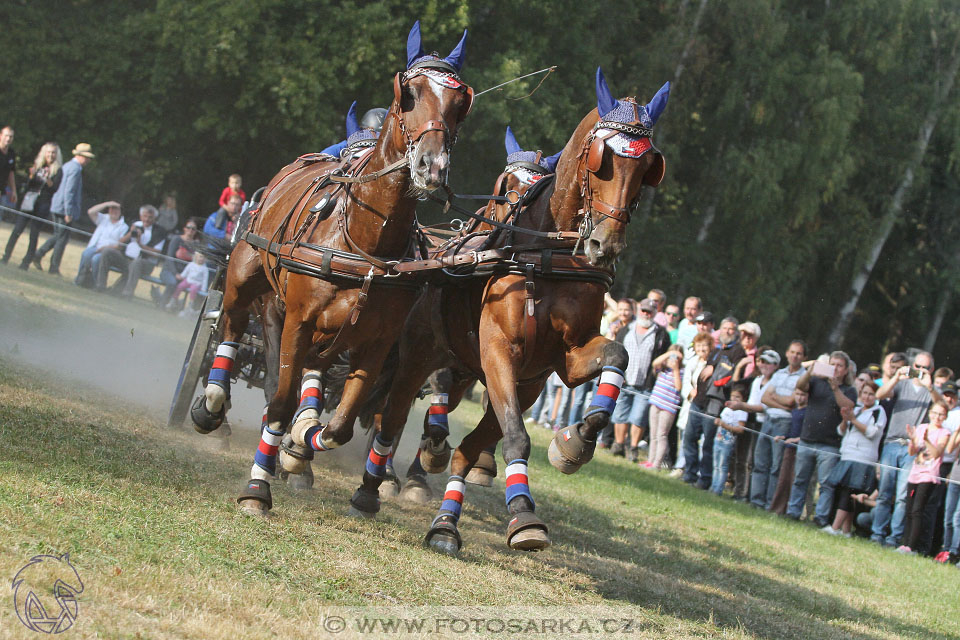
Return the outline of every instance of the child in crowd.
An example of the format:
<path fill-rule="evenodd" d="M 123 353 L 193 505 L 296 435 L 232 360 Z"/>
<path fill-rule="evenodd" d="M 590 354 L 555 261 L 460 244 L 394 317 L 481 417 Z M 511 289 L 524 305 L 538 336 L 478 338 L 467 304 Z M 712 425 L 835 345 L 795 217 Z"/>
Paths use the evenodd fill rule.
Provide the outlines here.
<path fill-rule="evenodd" d="M 711 491 L 717 495 L 721 495 L 728 478 L 730 459 L 734 450 L 737 434 L 743 433 L 748 416 L 746 411 L 732 409 L 728 405 L 714 421 L 719 428 L 715 437 L 713 458 L 714 464 Z M 746 397 L 744 387 L 736 384 L 731 391 L 730 402 L 744 403 Z"/>
<path fill-rule="evenodd" d="M 950 407 L 941 400 L 931 404 L 928 414 L 930 422 L 916 427 L 907 424 L 907 434 L 910 440 L 908 453 L 915 456 L 908 478 L 906 511 L 907 515 L 902 545 L 896 550 L 901 553 L 914 553 L 920 540 L 923 514 L 926 504 L 935 485 L 940 483 L 939 473 L 943 455 L 950 433 L 942 426 Z"/>
<path fill-rule="evenodd" d="M 180 293 L 185 290 L 189 291 L 189 299 L 180 315 L 185 317 L 189 312 L 199 292 L 206 290 L 208 285 L 209 271 L 205 266 L 205 256 L 199 250 L 193 253 L 192 262 L 185 267 L 181 273 L 177 274 L 176 278 L 179 282 L 170 304 L 169 310 L 175 310 Z"/>
<path fill-rule="evenodd" d="M 242 188 L 242 177 L 238 174 L 232 174 L 228 179 L 228 186 L 224 188 L 219 199 L 219 203 L 220 207 L 227 207 L 231 196 L 238 195 L 242 202 L 246 201 L 246 195 Z"/>
<path fill-rule="evenodd" d="M 775 440 L 785 447 L 783 454 L 775 492 L 768 510 L 781 515 L 785 514 L 795 475 L 796 447 L 799 442 L 808 400 L 808 393 L 800 389 L 794 389 L 795 408 L 791 410 L 791 425 L 790 430 L 786 436 L 775 436 Z"/>

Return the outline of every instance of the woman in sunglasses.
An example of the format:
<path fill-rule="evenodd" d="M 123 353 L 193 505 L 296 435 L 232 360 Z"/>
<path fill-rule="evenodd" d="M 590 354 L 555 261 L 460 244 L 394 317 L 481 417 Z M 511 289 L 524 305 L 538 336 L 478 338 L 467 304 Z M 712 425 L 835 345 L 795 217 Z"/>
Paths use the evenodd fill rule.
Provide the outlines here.
<path fill-rule="evenodd" d="M 178 284 L 177 275 L 183 269 L 185 265 L 191 262 L 196 245 L 198 226 L 197 218 L 189 218 L 184 226 L 181 235 L 169 235 L 165 252 L 165 257 L 160 277 L 165 286 L 164 292 L 156 297 L 157 305 L 164 309 L 169 304 Z"/>

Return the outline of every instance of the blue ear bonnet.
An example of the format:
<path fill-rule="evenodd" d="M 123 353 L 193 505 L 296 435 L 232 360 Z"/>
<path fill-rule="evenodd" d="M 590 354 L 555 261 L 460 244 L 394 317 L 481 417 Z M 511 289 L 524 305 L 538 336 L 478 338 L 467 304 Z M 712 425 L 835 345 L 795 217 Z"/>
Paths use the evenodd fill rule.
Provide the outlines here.
<path fill-rule="evenodd" d="M 427 60 L 441 60 L 438 55 L 424 53 L 422 43 L 420 29 L 420 20 L 416 21 L 408 35 L 407 44 L 407 69 L 410 69 L 416 63 Z M 447 63 L 454 67 L 458 73 L 461 69 L 464 61 L 465 45 L 468 31 L 465 29 L 460 41 L 447 57 L 441 59 Z"/>
<path fill-rule="evenodd" d="M 507 153 L 507 164 L 518 162 L 523 162 L 536 163 L 551 173 L 555 172 L 556 165 L 562 152 L 558 152 L 552 156 L 542 158 L 537 163 L 537 152 L 522 150 L 515 138 L 511 128 L 508 126 L 506 130 L 505 141 L 505 146 Z"/>
<path fill-rule="evenodd" d="M 613 98 L 600 67 L 598 67 L 596 74 L 597 109 L 601 120 L 623 123 L 630 123 L 638 120 L 644 127 L 652 128 L 659 118 L 667 104 L 670 88 L 670 82 L 665 83 L 647 105 L 642 106 L 627 102 L 621 102 Z"/>
<path fill-rule="evenodd" d="M 361 128 L 358 123 L 356 113 L 356 100 L 351 105 L 347 113 L 346 118 L 347 144 L 348 146 L 362 140 L 375 139 L 379 137 L 378 133 L 369 129 Z"/>

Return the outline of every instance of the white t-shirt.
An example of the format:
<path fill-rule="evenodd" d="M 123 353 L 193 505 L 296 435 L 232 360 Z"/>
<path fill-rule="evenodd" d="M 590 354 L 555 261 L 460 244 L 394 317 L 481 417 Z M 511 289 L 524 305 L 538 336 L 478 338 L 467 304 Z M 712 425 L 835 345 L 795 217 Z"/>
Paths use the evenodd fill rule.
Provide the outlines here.
<path fill-rule="evenodd" d="M 157 228 L 155 224 L 148 228 L 144 228 L 142 221 L 137 220 L 131 227 L 143 229 L 140 239 L 140 243 L 136 243 L 136 237 L 132 236 L 125 250 L 125 254 L 128 258 L 135 259 L 139 257 L 141 252 L 141 245 L 151 246 L 158 251 L 162 249 L 163 239 L 154 245 L 151 244 L 151 240 Z"/>
<path fill-rule="evenodd" d="M 747 403 L 753 405 L 766 406 L 762 404 L 761 399 L 769 384 L 773 381 L 772 377 L 764 384 L 762 381 L 762 376 L 758 375 L 752 381 Z M 765 411 L 755 413 L 756 421 L 761 424 L 765 418 Z"/>
<path fill-rule="evenodd" d="M 199 285 L 201 290 L 205 290 L 207 287 L 209 271 L 206 266 L 191 262 L 183 270 L 180 275 L 188 282 L 195 285 Z"/>
<path fill-rule="evenodd" d="M 116 223 L 111 221 L 109 214 L 101 212 L 97 214 L 97 226 L 87 245 L 88 248 L 92 247 L 99 248 L 110 245 L 119 244 L 120 239 L 128 232 L 128 226 L 122 218 L 119 218 Z"/>
<path fill-rule="evenodd" d="M 748 418 L 747 412 L 742 410 L 734 410 L 726 406 L 721 412 L 719 418 L 725 424 L 738 426 L 740 422 L 746 422 Z M 733 440 L 737 435 L 721 426 L 717 430 L 717 434 L 716 439 L 726 442 Z"/>

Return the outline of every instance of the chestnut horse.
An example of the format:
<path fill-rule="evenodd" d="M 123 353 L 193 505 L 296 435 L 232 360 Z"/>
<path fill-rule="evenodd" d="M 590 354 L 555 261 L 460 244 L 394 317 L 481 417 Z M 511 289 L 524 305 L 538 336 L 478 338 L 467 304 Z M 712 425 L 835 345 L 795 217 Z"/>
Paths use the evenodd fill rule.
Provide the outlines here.
<path fill-rule="evenodd" d="M 503 437 L 503 456 L 506 463 L 507 543 L 513 549 L 536 550 L 550 546 L 546 524 L 537 517 L 527 475 L 530 444 L 521 413 L 535 401 L 549 372 L 556 370 L 565 384 L 573 388 L 601 374 L 599 390 L 586 412 L 583 423 L 562 429 L 552 445 L 551 463 L 570 474 L 593 456 L 597 433 L 607 425 L 621 387 L 628 358 L 624 346 L 601 336 L 599 330 L 604 295 L 612 278 L 612 266 L 624 248 L 626 226 L 643 184 L 658 185 L 665 171 L 662 156 L 651 144 L 652 127 L 667 103 L 668 82 L 645 107 L 632 98 L 614 100 L 598 68 L 597 79 L 598 108 L 585 115 L 562 152 L 554 179 L 538 197 L 512 217 L 515 226 L 542 234 L 578 230 L 586 255 L 586 262 L 552 241 L 536 239 L 526 246 L 511 246 L 515 270 L 454 285 L 428 287 L 408 317 L 400 343 L 398 375 L 394 379 L 371 456 L 389 446 L 403 425 L 418 388 L 432 371 L 453 364 L 471 371 L 485 383 L 490 400 L 483 418 L 453 453 L 450 478 L 439 513 L 426 536 L 426 542 L 440 551 L 455 554 L 462 544 L 457 525 L 462 505 L 465 477 L 483 450 Z M 361 490 L 376 492 L 383 477 L 368 470 Z M 502 248 L 523 233 L 499 233 L 495 244 Z"/>
<path fill-rule="evenodd" d="M 394 76 L 394 98 L 376 144 L 362 152 L 363 159 L 348 167 L 321 160 L 327 156 L 306 156 L 282 169 L 270 182 L 243 238 L 230 255 L 223 300 L 223 337 L 205 389 L 190 412 L 199 432 L 208 432 L 220 426 L 228 406 L 231 369 L 237 341 L 247 326 L 251 303 L 271 291 L 283 307 L 283 326 L 280 338 L 278 388 L 268 406 L 262 436 L 246 488 L 238 500 L 245 513 L 266 514 L 272 506 L 270 483 L 275 478 L 278 447 L 291 419 L 309 434 L 309 447 L 300 448 L 301 458 L 343 445 L 351 439 L 356 415 L 390 348 L 397 339 L 407 312 L 417 297 L 415 288 L 390 286 L 390 266 L 411 254 L 415 233 L 415 209 L 418 196 L 446 185 L 451 147 L 459 126 L 471 108 L 473 91 L 459 79 L 466 33 L 451 54 L 444 59 L 423 53 L 418 21 L 407 38 L 407 70 Z M 350 349 L 350 370 L 338 408 L 327 426 L 319 423 L 322 399 L 319 378 L 323 370 L 344 350 Z M 361 275 L 355 278 L 329 267 L 338 264 L 361 264 Z"/>

